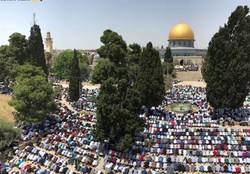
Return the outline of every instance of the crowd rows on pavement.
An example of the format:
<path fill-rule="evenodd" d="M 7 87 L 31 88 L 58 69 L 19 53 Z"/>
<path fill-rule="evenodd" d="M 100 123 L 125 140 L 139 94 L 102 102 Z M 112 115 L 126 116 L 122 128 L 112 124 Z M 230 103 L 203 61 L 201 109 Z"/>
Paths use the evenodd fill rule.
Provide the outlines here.
<path fill-rule="evenodd" d="M 128 173 L 164 173 L 183 172 L 208 172 L 213 173 L 217 172 L 222 173 L 246 173 L 250 172 L 250 128 L 219 127 L 219 121 L 213 119 L 213 109 L 209 107 L 206 98 L 205 89 L 200 87 L 184 86 L 176 86 L 166 96 L 163 102 L 163 106 L 152 107 L 150 110 L 150 115 L 143 113 L 139 116 L 145 119 L 146 125 L 144 131 L 136 137 L 136 141 L 130 153 L 124 153 L 114 150 L 110 150 L 108 154 L 105 158 L 104 168 L 108 171 L 113 171 Z M 165 110 L 164 105 L 167 104 L 178 103 L 190 102 L 198 108 L 198 112 L 192 112 L 185 114 L 177 114 L 173 112 L 169 112 Z M 233 112 L 239 114 L 247 113 L 246 117 L 250 117 L 250 112 L 242 109 L 241 112 Z"/>
<path fill-rule="evenodd" d="M 75 102 L 70 100 L 70 97 L 68 95 L 68 88 L 64 88 L 63 93 L 66 97 L 66 99 L 73 108 L 78 111 L 82 111 L 82 110 L 90 112 L 96 112 L 97 109 L 96 104 L 96 99 L 99 93 L 99 89 L 94 89 L 82 88 L 79 100 Z"/>
<path fill-rule="evenodd" d="M 98 154 L 99 142 L 93 141 L 92 131 L 94 127 L 93 123 L 88 123 L 79 114 L 72 111 L 66 106 L 60 102 L 60 98 L 57 98 L 57 103 L 60 108 L 60 112 L 49 115 L 44 122 L 29 125 L 22 123 L 17 126 L 23 131 L 21 138 L 24 145 L 21 147 L 14 147 L 14 154 L 8 156 L 8 166 L 4 167 L 9 170 L 2 171 L 2 173 L 35 173 L 39 174 L 60 173 L 66 174 L 87 173 L 101 173 L 101 171 L 94 168 L 98 165 L 100 159 Z"/>
<path fill-rule="evenodd" d="M 106 173 L 143 174 L 177 173 L 182 172 L 187 173 L 191 172 L 195 173 L 199 172 L 222 173 L 250 173 L 250 129 L 247 127 L 221 127 L 219 119 L 214 119 L 214 111 L 212 107 L 209 107 L 206 97 L 206 92 L 204 88 L 188 86 L 174 86 L 172 90 L 167 93 L 161 105 L 142 111 L 139 116 L 145 120 L 145 130 L 135 137 L 136 140 L 129 153 L 120 152 L 111 146 L 105 150 L 104 161 L 102 166 L 103 170 L 96 169 L 100 161 L 99 149 L 100 143 L 94 141 L 92 132 L 95 127 L 96 117 L 95 113 L 89 114 L 81 115 L 72 111 L 66 106 L 60 102 L 60 98 L 58 98 L 57 103 L 60 108 L 60 112 L 49 115 L 44 122 L 30 125 L 22 124 L 17 126 L 23 130 L 23 134 L 21 138 L 24 143 L 23 147 L 14 147 L 14 154 L 8 157 L 8 167 L 7 173 L 17 173 L 17 168 L 23 173 L 29 172 L 38 174 L 61 173 L 66 174 L 89 173 Z M 93 90 L 83 89 L 80 100 L 75 103 L 68 100 L 72 107 L 77 111 L 88 108 L 96 110 L 95 101 L 88 101 L 93 97 L 98 95 L 99 90 Z M 179 102 L 183 103 L 189 102 L 197 107 L 197 111 L 180 114 L 165 110 L 165 105 Z M 250 114 L 249 110 L 245 108 L 241 108 L 237 110 L 226 110 L 223 114 L 224 119 L 238 117 L 249 118 Z M 62 92 L 67 99 L 67 89 L 63 89 Z"/>

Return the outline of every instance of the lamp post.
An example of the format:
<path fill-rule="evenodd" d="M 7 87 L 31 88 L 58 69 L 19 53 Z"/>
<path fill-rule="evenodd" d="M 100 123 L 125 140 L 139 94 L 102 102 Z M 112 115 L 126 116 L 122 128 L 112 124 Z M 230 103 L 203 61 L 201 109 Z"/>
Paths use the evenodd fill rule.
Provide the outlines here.
<path fill-rule="evenodd" d="M 81 81 L 79 76 L 79 100 L 81 97 Z"/>
<path fill-rule="evenodd" d="M 167 64 L 167 84 L 168 82 L 168 61 L 166 62 Z"/>

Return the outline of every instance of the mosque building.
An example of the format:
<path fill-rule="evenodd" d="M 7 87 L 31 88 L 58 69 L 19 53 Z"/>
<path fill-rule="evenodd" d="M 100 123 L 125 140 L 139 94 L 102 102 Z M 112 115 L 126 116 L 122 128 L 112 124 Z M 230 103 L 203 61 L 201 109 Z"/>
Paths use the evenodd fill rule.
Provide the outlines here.
<path fill-rule="evenodd" d="M 171 49 L 172 54 L 174 63 L 177 66 L 175 67 L 182 66 L 180 67 L 194 65 L 198 67 L 199 70 L 202 65 L 203 61 L 206 57 L 207 51 L 207 49 L 201 49 L 195 48 L 195 36 L 193 31 L 187 24 L 183 23 L 179 23 L 172 27 L 172 28 L 169 33 L 168 38 L 168 45 Z M 45 51 L 48 52 L 52 53 L 52 60 L 53 58 L 52 65 L 55 61 L 55 57 L 61 52 L 66 50 L 54 50 L 53 47 L 53 40 L 51 36 L 50 32 L 47 32 L 45 40 Z M 100 58 L 98 54 L 94 50 L 92 51 L 87 51 L 89 55 L 91 64 L 91 68 L 94 68 L 95 66 L 98 62 Z M 156 48 L 159 52 L 160 56 L 163 62 L 165 52 L 165 48 L 161 47 L 163 48 Z M 84 54 L 86 53 L 86 51 L 85 51 L 78 50 Z"/>
<path fill-rule="evenodd" d="M 207 49 L 199 49 L 194 47 L 195 39 L 194 33 L 193 31 L 187 24 L 183 23 L 179 23 L 173 27 L 169 33 L 168 40 L 168 47 L 170 47 L 175 65 L 181 65 L 181 66 L 185 65 L 189 65 L 191 64 L 201 66 L 203 61 L 205 58 L 207 53 Z M 162 48 L 158 50 L 162 59 L 164 58 L 164 55 L 166 50 Z"/>

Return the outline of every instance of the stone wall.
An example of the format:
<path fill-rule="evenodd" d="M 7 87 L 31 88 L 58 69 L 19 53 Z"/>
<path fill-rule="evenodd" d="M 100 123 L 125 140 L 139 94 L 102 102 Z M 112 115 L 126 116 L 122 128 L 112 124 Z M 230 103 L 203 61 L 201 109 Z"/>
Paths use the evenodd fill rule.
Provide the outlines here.
<path fill-rule="evenodd" d="M 190 62 L 197 65 L 202 66 L 203 60 L 202 56 L 175 56 L 174 55 L 173 60 L 176 65 L 180 65 L 181 60 L 183 60 L 184 65 L 185 64 L 189 64 L 187 63 Z"/>

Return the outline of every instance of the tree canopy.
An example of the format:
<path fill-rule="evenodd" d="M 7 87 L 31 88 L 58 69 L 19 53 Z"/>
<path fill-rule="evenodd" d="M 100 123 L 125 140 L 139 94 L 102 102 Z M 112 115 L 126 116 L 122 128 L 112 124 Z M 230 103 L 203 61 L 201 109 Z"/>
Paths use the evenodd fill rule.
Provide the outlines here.
<path fill-rule="evenodd" d="M 69 96 L 71 100 L 76 101 L 79 99 L 80 95 L 81 83 L 81 79 L 80 81 L 81 75 L 79 65 L 79 60 L 77 56 L 77 52 L 78 51 L 74 50 L 73 58 L 72 59 L 71 64 L 70 68 L 71 67 L 69 79 Z"/>
<path fill-rule="evenodd" d="M 166 51 L 164 55 L 164 61 L 162 62 L 162 66 L 163 74 L 167 76 L 169 76 L 176 77 L 176 75 L 174 69 L 173 57 L 172 56 L 171 50 L 168 46 L 166 49 Z M 167 77 L 169 78 L 171 77 Z"/>
<path fill-rule="evenodd" d="M 115 145 L 119 150 L 123 150 L 128 151 L 134 141 L 134 135 L 142 131 L 144 126 L 143 121 L 139 118 L 138 114 L 140 109 L 140 100 L 138 91 L 133 87 L 132 83 L 129 79 L 129 75 L 128 71 L 130 71 L 128 64 L 133 63 L 134 60 L 132 58 L 136 59 L 136 57 L 130 57 L 131 61 L 130 63 L 128 61 L 128 52 L 126 43 L 119 34 L 110 30 L 106 30 L 101 38 L 101 42 L 104 44 L 98 51 L 99 55 L 105 59 L 98 63 L 93 72 L 93 82 L 97 83 L 101 83 L 100 93 L 97 99 L 97 118 L 96 129 L 94 133 L 94 137 L 98 140 L 102 142 L 106 140 Z"/>
<path fill-rule="evenodd" d="M 97 65 L 96 65 L 94 70 L 92 74 L 92 82 L 96 84 L 101 84 L 110 77 L 115 77 L 115 67 L 114 62 L 113 64 L 110 60 L 106 59 L 102 59 L 104 60 L 100 60 Z"/>
<path fill-rule="evenodd" d="M 115 144 L 118 149 L 128 151 L 131 147 L 131 146 L 134 141 L 134 135 L 142 130 L 143 126 L 143 121 L 138 117 L 139 110 L 138 106 L 140 105 L 140 101 L 138 92 L 130 87 L 131 88 L 126 88 L 126 80 L 120 80 L 117 85 L 117 81 L 113 78 L 109 78 L 109 79 L 103 82 L 101 86 L 100 91 L 97 102 L 97 121 L 95 133 L 95 138 L 103 142 L 105 140 L 109 140 L 109 142 Z"/>
<path fill-rule="evenodd" d="M 139 44 L 133 43 L 135 44 L 130 44 L 129 46 L 128 53 L 126 57 L 127 58 L 128 74 L 129 81 L 131 84 L 135 83 L 136 80 L 139 72 L 139 63 L 141 58 L 142 52 L 142 50 Z"/>
<path fill-rule="evenodd" d="M 0 46 L 0 81 L 9 83 L 14 78 L 11 78 L 11 70 L 17 66 L 23 64 L 27 61 L 29 55 L 28 54 L 28 42 L 25 38 L 25 36 L 19 33 L 13 33 L 13 34 L 9 36 L 9 45 L 4 45 Z"/>
<path fill-rule="evenodd" d="M 142 105 L 144 105 L 149 108 L 153 106 L 157 106 L 157 105 L 161 104 L 165 92 L 165 88 L 162 69 L 160 58 L 159 56 L 159 52 L 153 48 L 153 46 L 151 42 L 150 41 L 144 49 L 143 48 L 142 56 L 139 63 L 140 67 L 137 80 L 136 81 L 136 87 L 140 94 L 140 98 L 142 102 Z"/>
<path fill-rule="evenodd" d="M 222 27 L 219 30 L 212 38 L 212 39 L 209 43 L 208 51 L 206 60 L 202 70 L 203 75 L 204 79 L 207 84 L 207 98 L 211 106 L 218 108 L 228 107 L 229 108 L 237 108 L 243 105 L 244 100 L 248 93 L 250 88 L 250 23 L 249 8 L 246 6 L 238 6 L 234 12 L 230 16 L 227 23 Z"/>
<path fill-rule="evenodd" d="M 40 70 L 42 69 L 39 67 L 34 66 L 27 64 L 28 65 L 18 66 L 17 66 L 11 70 L 11 75 L 17 79 L 20 78 L 18 79 L 30 78 L 36 76 L 44 76 L 44 72 Z"/>
<path fill-rule="evenodd" d="M 4 45 L 0 47 L 0 80 L 9 83 L 11 80 L 15 85 L 13 88 L 14 94 L 10 103 L 17 111 L 17 120 L 25 121 L 29 122 L 38 121 L 42 120 L 47 114 L 56 109 L 56 105 L 54 102 L 54 93 L 52 88 L 52 84 L 48 82 L 45 73 L 47 73 L 47 69 L 45 61 L 43 43 L 40 28 L 38 25 L 35 24 L 31 27 L 29 40 L 27 40 L 25 36 L 19 33 L 14 33 L 9 36 L 9 45 Z"/>
<path fill-rule="evenodd" d="M 10 102 L 11 105 L 16 109 L 18 113 L 17 120 L 32 122 L 41 121 L 45 116 L 51 112 L 56 110 L 56 105 L 54 101 L 54 93 L 52 87 L 52 83 L 48 82 L 42 69 L 38 67 L 35 67 L 31 65 L 23 65 L 18 67 L 16 80 L 17 82 L 13 89 L 14 93 Z"/>
<path fill-rule="evenodd" d="M 127 46 L 125 41 L 122 38 L 122 36 L 118 35 L 119 34 L 109 29 L 107 29 L 107 31 L 106 29 L 100 39 L 101 41 L 104 45 L 100 47 L 97 51 L 101 58 L 110 58 L 111 56 L 111 59 L 114 58 L 114 49 L 120 49 L 120 53 L 119 51 L 117 52 L 116 53 L 124 55 L 127 50 Z M 115 57 L 118 58 L 120 57 Z"/>
<path fill-rule="evenodd" d="M 41 67 L 46 75 L 48 72 L 45 57 L 44 47 L 42 38 L 41 31 L 39 25 L 34 24 L 31 28 L 30 30 L 29 45 L 29 50 L 30 54 L 29 59 L 29 63 L 35 66 Z"/>
<path fill-rule="evenodd" d="M 1 46 L 0 47 L 0 81 L 3 82 L 9 82 L 10 80 L 10 75 L 11 69 L 15 67 L 17 65 L 18 65 L 15 60 L 10 58 L 9 47 L 8 45 L 3 45 Z"/>
<path fill-rule="evenodd" d="M 169 62 L 169 63 L 173 62 L 173 57 L 172 56 L 171 49 L 172 48 L 168 47 L 167 46 L 166 51 L 164 55 L 164 62 Z"/>
<path fill-rule="evenodd" d="M 25 63 L 27 60 L 29 56 L 28 43 L 28 39 L 27 41 L 26 36 L 19 33 L 13 33 L 13 34 L 9 36 L 9 49 L 10 57 L 14 59 L 17 63 L 21 65 Z"/>
<path fill-rule="evenodd" d="M 19 129 L 13 128 L 13 125 L 4 121 L 5 120 L 0 120 L 0 151 L 5 147 L 10 145 L 13 141 L 19 137 L 21 133 Z"/>
<path fill-rule="evenodd" d="M 57 57 L 54 65 L 52 69 L 52 71 L 56 77 L 60 77 L 58 78 L 69 80 L 69 75 L 72 68 L 71 67 L 72 63 L 72 59 L 74 55 L 74 51 L 69 50 L 67 51 L 61 52 Z M 81 79 L 82 81 L 87 79 L 89 76 L 90 72 L 90 68 L 88 67 L 89 61 L 88 62 L 88 57 L 84 55 L 84 56 L 78 51 L 76 51 L 77 57 L 79 60 L 79 64 L 81 75 Z"/>

